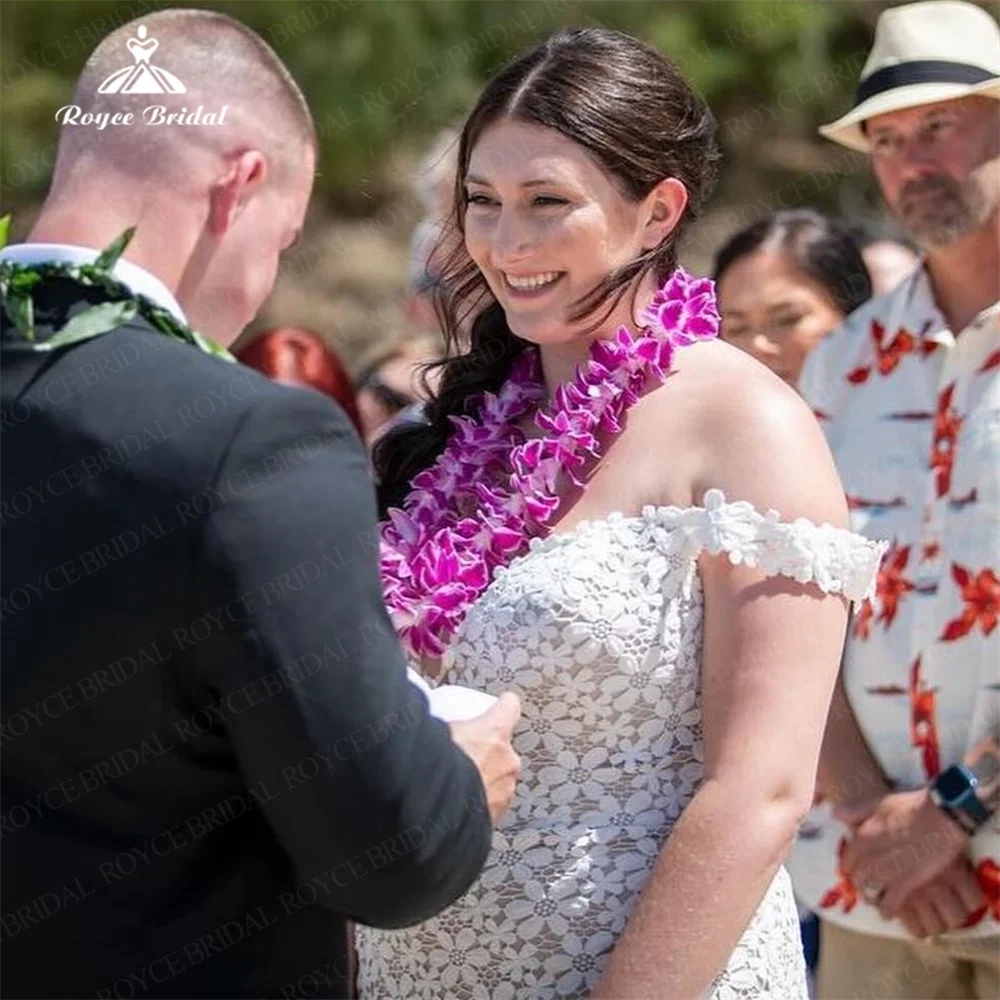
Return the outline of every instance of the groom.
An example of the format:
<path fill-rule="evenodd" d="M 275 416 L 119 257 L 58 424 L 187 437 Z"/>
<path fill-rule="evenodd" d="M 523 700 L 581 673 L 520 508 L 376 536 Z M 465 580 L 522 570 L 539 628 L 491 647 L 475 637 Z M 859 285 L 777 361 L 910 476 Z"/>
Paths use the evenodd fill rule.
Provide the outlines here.
<path fill-rule="evenodd" d="M 405 678 L 403 659 L 380 599 L 373 498 L 363 451 L 345 416 L 319 394 L 282 387 L 200 348 L 188 325 L 229 344 L 256 312 L 272 288 L 280 253 L 296 240 L 309 197 L 316 156 L 316 132 L 301 93 L 275 54 L 250 30 L 222 14 L 172 8 L 121 27 L 99 44 L 80 76 L 62 132 L 53 185 L 28 243 L 5 250 L 0 408 L 2 559 L 2 805 L 2 993 L 9 996 L 137 997 L 346 996 L 345 919 L 393 928 L 426 919 L 455 901 L 474 880 L 489 850 L 491 825 L 511 799 L 518 763 L 509 741 L 519 708 L 511 694 L 478 720 L 449 727 L 428 716 L 426 699 Z M 133 62 L 163 69 L 132 94 L 105 86 Z M 131 226 L 137 229 L 123 259 L 108 255 L 91 271 L 98 251 Z M 182 84 L 184 93 L 149 94 L 160 77 Z M 173 125 L 144 123 L 149 105 L 162 107 Z M 53 336 L 78 334 L 79 342 L 50 351 Z"/>

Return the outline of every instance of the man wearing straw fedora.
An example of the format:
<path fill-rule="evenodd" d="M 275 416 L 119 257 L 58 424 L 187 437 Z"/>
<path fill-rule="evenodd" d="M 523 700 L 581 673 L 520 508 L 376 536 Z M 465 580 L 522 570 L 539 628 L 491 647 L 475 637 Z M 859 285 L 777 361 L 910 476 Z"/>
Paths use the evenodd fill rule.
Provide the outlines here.
<path fill-rule="evenodd" d="M 790 862 L 798 893 L 821 917 L 819 997 L 994 998 L 1000 994 L 1000 835 L 997 821 L 1000 631 L 1000 30 L 985 9 L 957 0 L 933 0 L 890 8 L 881 14 L 852 111 L 820 130 L 826 138 L 867 154 L 887 206 L 922 249 L 920 265 L 894 289 L 862 307 L 812 353 L 799 386 L 824 427 L 847 491 L 855 530 L 890 541 L 874 598 L 860 606 L 847 636 L 841 677 L 828 722 L 818 783 L 821 799 Z"/>

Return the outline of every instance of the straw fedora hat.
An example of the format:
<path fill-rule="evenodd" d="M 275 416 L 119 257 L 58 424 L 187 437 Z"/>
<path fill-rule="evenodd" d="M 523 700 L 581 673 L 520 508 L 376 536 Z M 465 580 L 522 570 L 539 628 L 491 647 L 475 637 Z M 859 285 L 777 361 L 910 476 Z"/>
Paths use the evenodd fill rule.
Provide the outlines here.
<path fill-rule="evenodd" d="M 821 135 L 850 148 L 868 152 L 868 143 L 862 128 L 863 122 L 874 116 L 915 106 L 977 94 L 1000 99 L 1000 28 L 985 10 L 962 0 L 928 0 L 887 9 L 878 18 L 873 46 L 862 71 L 853 109 L 837 120 L 819 128 Z"/>

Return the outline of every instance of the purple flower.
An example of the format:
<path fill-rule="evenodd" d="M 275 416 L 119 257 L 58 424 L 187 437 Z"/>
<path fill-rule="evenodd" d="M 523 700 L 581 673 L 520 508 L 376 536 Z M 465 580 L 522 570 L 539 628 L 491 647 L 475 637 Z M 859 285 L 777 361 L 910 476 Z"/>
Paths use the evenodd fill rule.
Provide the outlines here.
<path fill-rule="evenodd" d="M 600 457 L 599 432 L 610 436 L 621 432 L 623 414 L 640 399 L 652 380 L 662 382 L 670 371 L 676 349 L 717 335 L 719 321 L 712 282 L 690 276 L 679 267 L 656 294 L 642 317 L 646 325 L 637 337 L 623 325 L 611 339 L 593 342 L 588 359 L 570 382 L 556 388 L 549 411 L 539 409 L 545 394 L 538 349 L 523 349 L 501 389 L 470 401 L 467 415 L 449 417 L 454 429 L 440 457 L 415 477 L 403 510 L 393 509 L 381 526 L 380 558 L 385 600 L 402 639 L 416 655 L 440 656 L 472 605 L 488 586 L 494 570 L 525 550 L 530 537 L 539 536 L 559 511 L 560 499 L 555 489 L 561 473 L 581 487 L 584 478 L 576 473 L 590 457 Z M 534 424 L 544 435 L 528 440 L 516 421 L 533 410 Z"/>
<path fill-rule="evenodd" d="M 707 279 L 694 279 L 679 267 L 664 287 L 654 295 L 653 299 L 643 314 L 643 318 L 651 334 L 659 339 L 663 338 L 678 346 L 687 346 L 699 340 L 712 339 L 718 335 L 720 320 L 716 305 L 713 282 Z"/>
<path fill-rule="evenodd" d="M 636 353 L 650 365 L 657 378 L 662 380 L 671 369 L 674 351 L 674 345 L 669 339 L 659 340 L 654 337 L 643 337 L 637 342 Z"/>

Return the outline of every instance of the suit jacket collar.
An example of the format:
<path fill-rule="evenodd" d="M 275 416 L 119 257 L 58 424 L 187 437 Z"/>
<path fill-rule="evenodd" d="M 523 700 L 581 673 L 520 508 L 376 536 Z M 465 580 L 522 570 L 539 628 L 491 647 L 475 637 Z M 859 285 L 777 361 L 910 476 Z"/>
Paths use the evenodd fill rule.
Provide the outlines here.
<path fill-rule="evenodd" d="M 185 315 L 175 297 L 160 279 L 142 267 L 123 259 L 119 259 L 112 270 L 112 276 L 137 294 L 142 294 L 170 313 L 182 324 L 189 325 Z M 9 246 L 0 251 L 0 258 L 24 265 L 47 261 L 62 262 L 76 265 L 92 263 L 102 251 L 92 248 L 72 245 L 39 243 L 23 243 Z"/>

